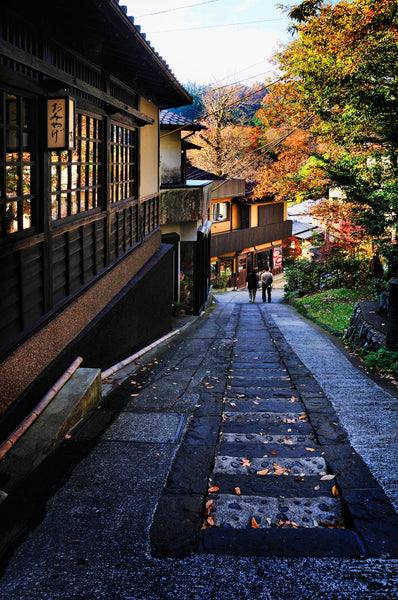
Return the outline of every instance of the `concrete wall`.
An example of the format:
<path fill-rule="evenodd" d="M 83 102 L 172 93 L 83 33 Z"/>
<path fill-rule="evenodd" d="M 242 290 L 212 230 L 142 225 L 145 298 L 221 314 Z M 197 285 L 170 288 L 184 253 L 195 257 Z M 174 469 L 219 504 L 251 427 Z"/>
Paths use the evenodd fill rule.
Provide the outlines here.
<path fill-rule="evenodd" d="M 162 130 L 160 140 L 160 167 L 161 185 L 186 183 L 182 181 L 181 162 L 181 131 L 171 133 Z"/>
<path fill-rule="evenodd" d="M 175 223 L 170 223 L 166 225 L 162 225 L 161 229 L 162 235 L 177 233 L 180 237 L 182 241 L 197 241 L 197 236 L 198 228 L 202 225 L 202 221 L 196 221 L 192 222 L 181 223 L 183 222 Z"/>
<path fill-rule="evenodd" d="M 153 125 L 145 125 L 140 130 L 140 184 L 139 197 L 142 198 L 157 193 L 160 187 L 158 161 L 159 161 L 159 112 L 158 107 L 142 97 L 140 100 L 140 110 L 145 114 L 153 118 L 155 122 Z"/>

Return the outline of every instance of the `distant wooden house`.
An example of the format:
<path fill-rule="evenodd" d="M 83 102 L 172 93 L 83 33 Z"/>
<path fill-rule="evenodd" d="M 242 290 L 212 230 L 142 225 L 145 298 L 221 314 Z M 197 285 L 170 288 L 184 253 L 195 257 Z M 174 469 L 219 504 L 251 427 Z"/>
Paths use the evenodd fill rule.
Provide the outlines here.
<path fill-rule="evenodd" d="M 193 179 L 212 179 L 211 203 L 209 217 L 212 222 L 211 233 L 211 280 L 215 283 L 219 274 L 230 274 L 230 284 L 239 288 L 244 287 L 247 273 L 251 267 L 261 270 L 267 265 L 271 267 L 274 274 L 282 273 L 282 244 L 284 239 L 291 236 L 291 223 L 287 218 L 287 203 L 283 201 L 275 201 L 273 197 L 258 199 L 253 198 L 253 190 L 256 184 L 242 179 L 225 179 L 192 166 L 189 166 L 189 177 Z"/>
<path fill-rule="evenodd" d="M 171 247 L 160 242 L 159 109 L 190 103 L 191 98 L 117 1 L 69 0 L 65 3 L 21 1 L 2 5 L 0 52 L 0 258 L 1 280 L 0 303 L 0 433 L 8 430 L 26 413 L 78 354 L 84 358 L 83 365 L 105 368 L 171 330 L 172 277 L 173 261 Z"/>

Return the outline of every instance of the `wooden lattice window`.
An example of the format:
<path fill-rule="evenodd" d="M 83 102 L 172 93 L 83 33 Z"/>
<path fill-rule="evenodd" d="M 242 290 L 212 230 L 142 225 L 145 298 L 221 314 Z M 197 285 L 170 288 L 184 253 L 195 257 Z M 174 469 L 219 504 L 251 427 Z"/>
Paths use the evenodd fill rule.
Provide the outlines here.
<path fill-rule="evenodd" d="M 36 224 L 36 206 L 37 196 L 35 188 L 36 184 L 36 159 L 34 151 L 34 100 L 20 95 L 0 91 L 0 224 L 1 236 L 29 229 Z"/>
<path fill-rule="evenodd" d="M 76 118 L 76 148 L 73 150 L 51 151 L 51 191 L 52 219 L 55 220 L 90 210 L 101 206 L 102 153 L 102 143 L 103 129 L 101 120 L 89 115 L 77 113 Z"/>
<path fill-rule="evenodd" d="M 137 141 L 136 131 L 120 125 L 112 124 L 110 138 L 111 146 L 110 183 L 110 194 L 111 202 L 117 202 L 121 200 L 137 197 L 137 170 L 136 151 Z"/>

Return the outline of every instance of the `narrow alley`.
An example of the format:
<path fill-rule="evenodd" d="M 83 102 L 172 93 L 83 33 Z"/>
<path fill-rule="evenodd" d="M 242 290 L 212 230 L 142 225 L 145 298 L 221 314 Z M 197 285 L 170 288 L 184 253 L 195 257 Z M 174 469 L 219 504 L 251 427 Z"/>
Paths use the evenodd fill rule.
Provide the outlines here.
<path fill-rule="evenodd" d="M 83 445 L 95 441 L 93 450 L 77 465 L 64 485 L 48 500 L 43 519 L 10 556 L 0 583 L 0 597 L 5 600 L 106 599 L 235 599 L 335 598 L 341 600 L 398 598 L 398 495 L 396 476 L 398 469 L 398 444 L 394 436 L 398 400 L 351 364 L 340 345 L 281 302 L 248 304 L 247 292 L 218 293 L 214 308 L 151 353 L 106 382 L 103 406 L 73 430 L 67 444 Z M 388 439 L 381 456 L 380 443 Z"/>

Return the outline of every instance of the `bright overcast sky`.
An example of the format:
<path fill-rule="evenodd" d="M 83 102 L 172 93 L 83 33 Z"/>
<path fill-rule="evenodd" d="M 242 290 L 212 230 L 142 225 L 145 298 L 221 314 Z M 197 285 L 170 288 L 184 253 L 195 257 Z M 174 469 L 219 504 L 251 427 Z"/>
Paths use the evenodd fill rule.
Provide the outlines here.
<path fill-rule="evenodd" d="M 184 84 L 191 82 L 202 84 L 219 82 L 230 83 L 243 80 L 248 84 L 263 80 L 266 75 L 270 75 L 273 67 L 267 62 L 279 43 L 285 43 L 292 39 L 287 30 L 289 23 L 287 15 L 277 8 L 275 0 L 183 0 L 120 0 L 120 4 L 128 6 L 128 15 L 135 17 L 135 24 L 140 25 L 142 31 L 155 49 L 169 65 L 178 80 Z M 251 23 L 233 26 L 229 24 L 251 21 Z M 144 16 L 162 11 L 160 15 Z"/>

